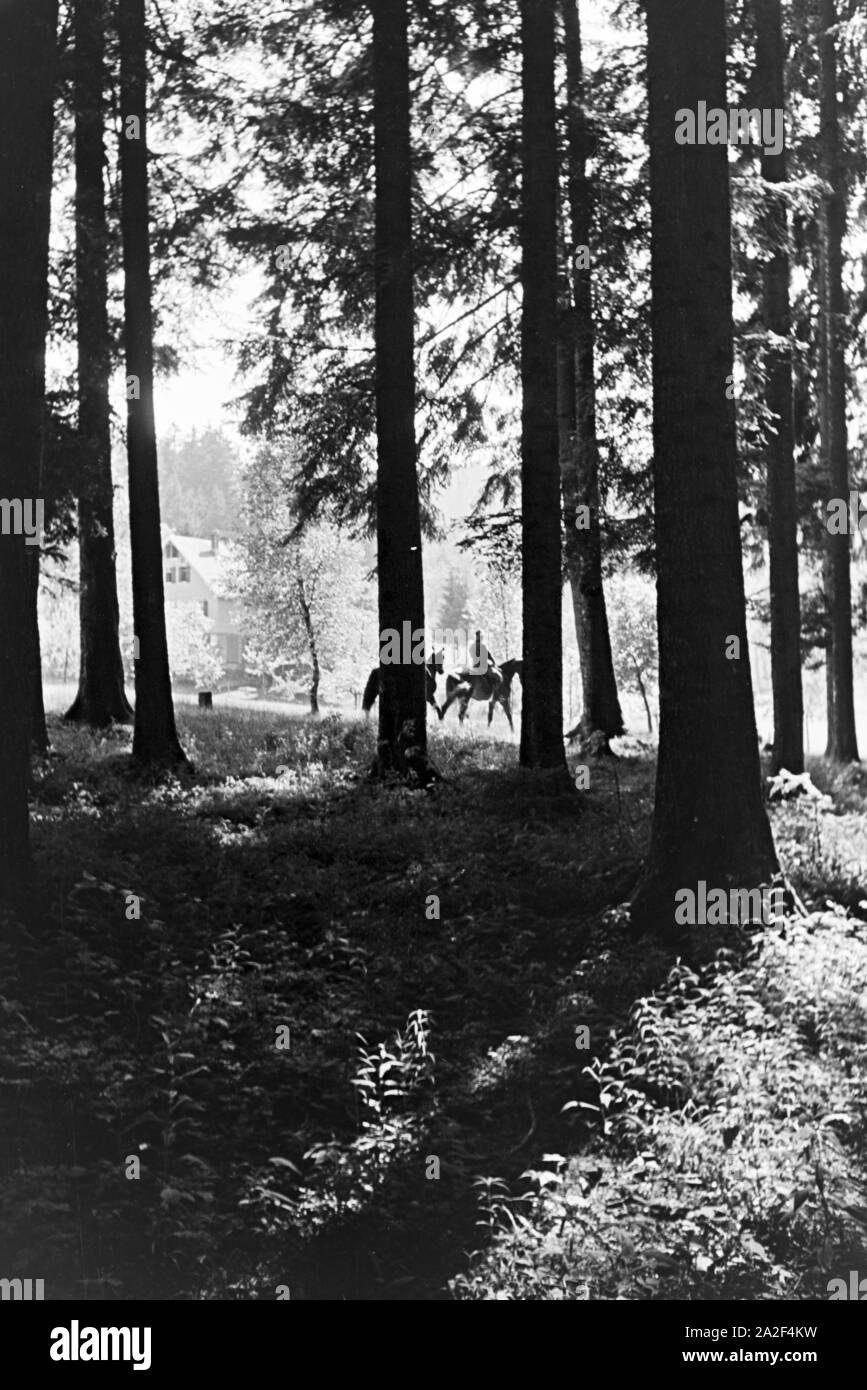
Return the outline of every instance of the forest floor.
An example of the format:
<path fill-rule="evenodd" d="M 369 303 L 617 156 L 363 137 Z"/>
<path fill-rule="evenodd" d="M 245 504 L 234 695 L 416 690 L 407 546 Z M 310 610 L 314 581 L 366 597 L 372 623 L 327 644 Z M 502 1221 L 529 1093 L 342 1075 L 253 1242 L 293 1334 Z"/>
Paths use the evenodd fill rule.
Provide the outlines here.
<path fill-rule="evenodd" d="M 375 724 L 181 709 L 178 722 L 194 773 L 148 786 L 128 776 L 128 730 L 99 739 L 51 720 L 52 753 L 36 767 L 32 823 L 45 910 L 28 927 L 8 922 L 0 943 L 0 1276 L 45 1278 L 47 1298 L 298 1299 L 826 1299 L 830 1278 L 867 1275 L 867 892 L 867 772 L 811 767 L 829 801 L 792 800 L 771 808 L 780 859 L 809 912 L 738 940 L 704 938 L 695 954 L 632 938 L 623 909 L 647 843 L 655 769 L 641 748 L 592 764 L 590 791 L 565 791 L 517 768 L 517 747 L 473 730 L 431 728 L 431 754 L 446 779 L 425 793 L 370 784 Z"/>

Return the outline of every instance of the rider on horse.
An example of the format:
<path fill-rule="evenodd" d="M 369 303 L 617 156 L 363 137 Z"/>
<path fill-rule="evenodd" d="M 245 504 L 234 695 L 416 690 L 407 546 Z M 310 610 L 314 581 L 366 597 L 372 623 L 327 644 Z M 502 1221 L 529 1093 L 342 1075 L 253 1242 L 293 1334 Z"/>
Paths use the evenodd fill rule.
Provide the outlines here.
<path fill-rule="evenodd" d="M 502 679 L 500 670 L 485 644 L 481 639 L 481 632 L 477 629 L 474 642 L 469 646 L 465 673 L 474 676 L 489 676 L 493 686 Z"/>

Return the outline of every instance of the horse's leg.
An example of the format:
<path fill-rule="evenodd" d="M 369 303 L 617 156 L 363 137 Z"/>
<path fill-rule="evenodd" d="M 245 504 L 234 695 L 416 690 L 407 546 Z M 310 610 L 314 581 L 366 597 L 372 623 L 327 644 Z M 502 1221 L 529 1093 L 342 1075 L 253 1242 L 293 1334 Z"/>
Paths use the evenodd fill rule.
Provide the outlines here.
<path fill-rule="evenodd" d="M 514 734 L 514 728 L 510 705 L 510 697 L 507 695 L 502 698 L 501 703 L 507 717 L 511 733 Z"/>
<path fill-rule="evenodd" d="M 470 697 L 468 694 L 464 694 L 460 698 L 459 717 L 459 721 L 462 725 L 467 716 Z"/>
<path fill-rule="evenodd" d="M 455 700 L 459 698 L 460 692 L 458 687 L 448 694 L 445 701 L 438 711 L 440 720 L 443 720 L 448 710 Z"/>
<path fill-rule="evenodd" d="M 487 724 L 489 728 L 491 725 L 494 711 L 494 707 L 496 703 L 496 698 L 492 697 L 488 706 L 488 711 Z"/>

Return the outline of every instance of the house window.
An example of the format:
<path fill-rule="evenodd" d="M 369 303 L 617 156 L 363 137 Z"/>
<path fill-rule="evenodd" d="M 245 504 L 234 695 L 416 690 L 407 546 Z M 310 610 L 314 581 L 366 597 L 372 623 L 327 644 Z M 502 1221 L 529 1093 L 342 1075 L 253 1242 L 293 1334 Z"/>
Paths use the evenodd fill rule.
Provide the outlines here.
<path fill-rule="evenodd" d="M 202 601 L 202 612 L 205 617 L 209 617 L 209 606 L 208 601 Z"/>
<path fill-rule="evenodd" d="M 174 583 L 176 578 L 176 572 L 174 567 L 165 571 L 165 581 L 168 583 Z"/>
<path fill-rule="evenodd" d="M 179 553 L 176 548 L 172 543 L 168 543 L 165 548 L 164 555 L 165 553 L 166 558 L 177 558 Z"/>
<path fill-rule="evenodd" d="M 182 583 L 190 581 L 190 566 L 186 565 L 180 567 L 178 573 L 178 581 Z"/>
<path fill-rule="evenodd" d="M 231 666 L 238 665 L 240 661 L 240 638 L 236 635 L 226 635 L 226 663 Z"/>

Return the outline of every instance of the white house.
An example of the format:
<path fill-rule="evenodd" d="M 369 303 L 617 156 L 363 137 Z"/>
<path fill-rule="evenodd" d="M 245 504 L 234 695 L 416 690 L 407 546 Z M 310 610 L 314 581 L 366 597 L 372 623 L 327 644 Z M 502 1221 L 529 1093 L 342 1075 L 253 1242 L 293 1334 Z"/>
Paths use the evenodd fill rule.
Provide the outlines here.
<path fill-rule="evenodd" d="M 210 625 L 211 640 L 219 649 L 227 677 L 238 676 L 243 672 L 244 646 L 244 609 L 242 601 L 233 595 L 230 581 L 231 565 L 234 555 L 232 544 L 214 534 L 208 539 L 180 535 L 164 526 L 162 530 L 165 603 L 197 603 Z"/>

